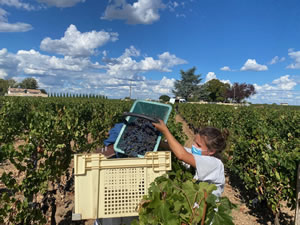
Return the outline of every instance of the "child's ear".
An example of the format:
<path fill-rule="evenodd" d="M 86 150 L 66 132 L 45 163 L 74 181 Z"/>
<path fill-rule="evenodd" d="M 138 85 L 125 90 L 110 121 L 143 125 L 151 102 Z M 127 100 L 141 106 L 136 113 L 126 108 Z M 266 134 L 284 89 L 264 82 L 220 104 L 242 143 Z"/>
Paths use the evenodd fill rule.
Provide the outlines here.
<path fill-rule="evenodd" d="M 210 156 L 215 154 L 216 152 L 216 150 L 210 150 L 209 152 L 208 150 L 208 155 L 210 155 Z"/>

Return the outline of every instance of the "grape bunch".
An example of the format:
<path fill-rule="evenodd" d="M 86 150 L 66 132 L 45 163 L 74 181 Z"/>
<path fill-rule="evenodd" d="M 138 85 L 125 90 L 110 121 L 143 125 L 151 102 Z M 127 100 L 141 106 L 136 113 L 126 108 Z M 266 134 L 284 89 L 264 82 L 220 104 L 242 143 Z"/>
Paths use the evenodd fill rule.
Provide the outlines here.
<path fill-rule="evenodd" d="M 122 149 L 128 157 L 137 157 L 137 155 L 143 155 L 148 151 L 153 151 L 156 144 L 156 141 L 160 133 L 159 132 L 152 124 L 150 121 L 142 118 L 138 118 L 133 121 L 127 124 L 126 128 L 123 135 L 122 136 L 122 140 L 119 145 L 120 149 Z"/>

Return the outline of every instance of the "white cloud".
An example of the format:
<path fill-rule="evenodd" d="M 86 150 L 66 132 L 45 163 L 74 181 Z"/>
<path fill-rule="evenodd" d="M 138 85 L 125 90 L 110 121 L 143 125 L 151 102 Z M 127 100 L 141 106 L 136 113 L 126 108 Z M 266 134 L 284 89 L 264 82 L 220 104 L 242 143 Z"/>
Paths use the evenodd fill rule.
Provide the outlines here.
<path fill-rule="evenodd" d="M 158 83 L 160 84 L 158 84 L 153 87 L 153 91 L 159 95 L 171 95 L 172 93 L 172 89 L 174 88 L 174 84 L 175 80 L 174 78 L 170 79 L 169 79 L 164 76 L 160 82 Z"/>
<path fill-rule="evenodd" d="M 46 71 L 41 69 L 29 68 L 24 68 L 24 70 L 25 74 L 32 75 L 41 75 L 45 74 Z"/>
<path fill-rule="evenodd" d="M 179 6 L 179 2 L 178 4 L 175 0 L 173 3 L 174 8 L 178 7 Z"/>
<path fill-rule="evenodd" d="M 5 70 L 1 69 L 0 70 L 0 78 L 3 79 L 8 75 Z"/>
<path fill-rule="evenodd" d="M 267 84 L 261 85 L 254 84 L 256 90 L 259 91 L 288 91 L 293 90 L 293 89 L 297 84 L 297 83 L 294 79 L 290 78 L 290 75 L 284 75 L 279 78 L 272 81 L 271 84 Z"/>
<path fill-rule="evenodd" d="M 77 4 L 77 3 L 84 2 L 86 1 L 84 0 L 37 0 L 38 2 L 43 3 L 44 3 L 50 6 L 54 6 L 60 8 L 71 7 Z"/>
<path fill-rule="evenodd" d="M 287 68 L 292 69 L 300 69 L 300 51 L 294 51 L 293 49 L 289 49 L 289 53 L 287 54 L 291 57 L 289 58 L 292 58 L 294 61 L 295 62 L 287 66 Z"/>
<path fill-rule="evenodd" d="M 268 70 L 268 67 L 265 65 L 261 65 L 257 63 L 255 59 L 248 59 L 244 65 L 241 69 L 241 71 L 264 71 Z"/>
<path fill-rule="evenodd" d="M 161 0 L 139 0 L 133 3 L 132 5 L 126 2 L 126 0 L 112 0 L 112 4 L 108 5 L 101 19 L 112 20 L 116 19 L 125 20 L 129 24 L 151 24 L 160 19 L 159 10 L 165 8 L 165 6 L 162 2 Z"/>
<path fill-rule="evenodd" d="M 179 64 L 186 63 L 186 61 L 178 58 L 174 55 L 167 52 L 158 55 L 158 59 L 154 59 L 151 57 L 147 57 L 139 61 L 132 58 L 133 57 L 140 57 L 140 51 L 131 46 L 129 49 L 125 49 L 124 53 L 119 57 L 110 59 L 105 57 L 105 61 L 110 63 L 105 65 L 106 72 L 104 76 L 106 77 L 105 82 L 110 82 L 110 87 L 103 87 L 107 92 L 116 97 L 116 95 L 121 97 L 128 96 L 129 90 L 129 86 L 132 85 L 132 98 L 157 98 L 163 94 L 171 94 L 171 90 L 172 90 L 175 79 L 169 79 L 165 77 L 160 81 L 154 80 L 148 80 L 143 76 L 139 74 L 144 73 L 151 71 L 157 71 L 166 72 L 171 71 L 171 67 Z M 118 87 L 118 91 L 111 88 Z M 122 91 L 119 91 L 119 87 L 122 87 Z M 99 83 L 99 80 L 96 81 Z"/>
<path fill-rule="evenodd" d="M 0 32 L 25 32 L 30 30 L 33 29 L 31 25 L 29 24 L 24 23 L 20 22 L 14 23 L 9 23 L 7 18 L 8 14 L 9 13 L 1 8 L 0 9 Z"/>
<path fill-rule="evenodd" d="M 170 12 L 175 13 L 176 18 L 186 18 L 187 16 L 185 11 L 183 11 L 183 8 L 185 8 L 185 2 L 176 1 L 172 1 L 170 0 L 166 5 L 167 8 Z"/>
<path fill-rule="evenodd" d="M 124 53 L 120 57 L 116 58 L 105 58 L 105 62 L 108 62 L 107 67 L 107 71 L 110 75 L 119 77 L 127 74 L 129 77 L 139 73 L 147 72 L 157 70 L 155 71 L 167 72 L 171 72 L 171 68 L 174 66 L 187 63 L 185 60 L 179 58 L 174 55 L 170 54 L 169 52 L 165 52 L 159 55 L 157 60 L 151 57 L 146 57 L 140 61 L 134 60 L 131 56 L 135 57 L 140 55 L 140 52 L 131 45 L 130 49 L 126 49 Z"/>
<path fill-rule="evenodd" d="M 0 50 L 0 56 L 6 55 L 8 52 L 6 48 L 4 48 Z M 1 61 L 0 60 L 0 62 L 1 62 Z"/>
<path fill-rule="evenodd" d="M 293 80 L 290 75 L 284 75 L 272 81 L 271 84 L 264 84 L 262 85 L 254 84 L 255 89 L 257 93 L 257 94 L 250 98 L 249 100 L 254 102 L 255 103 L 278 103 L 276 104 L 283 103 L 290 103 L 288 104 L 294 105 L 298 104 L 299 106 L 299 99 L 297 103 L 297 100 L 300 96 L 300 92 L 293 89 L 296 87 L 297 83 L 294 78 Z"/>
<path fill-rule="evenodd" d="M 185 60 L 178 58 L 174 55 L 173 55 L 168 52 L 165 52 L 160 55 L 158 55 L 159 60 L 163 65 L 161 70 L 164 71 L 170 72 L 172 71 L 168 68 L 175 66 L 175 65 L 186 64 L 187 62 Z"/>
<path fill-rule="evenodd" d="M 271 64 L 276 64 L 279 60 L 279 58 L 280 57 L 276 56 L 271 60 L 270 64 L 273 65 Z"/>
<path fill-rule="evenodd" d="M 181 18 L 186 18 L 186 15 L 184 14 L 178 14 L 177 12 L 176 17 L 178 18 L 183 17 Z"/>
<path fill-rule="evenodd" d="M 132 98 L 147 98 L 158 99 L 160 95 L 165 94 L 170 95 L 172 90 L 175 79 L 163 77 L 161 80 L 149 80 L 141 74 L 151 71 L 159 71 L 163 72 L 170 71 L 172 67 L 185 62 L 174 55 L 167 52 L 158 55 L 156 59 L 151 57 L 141 58 L 141 52 L 131 45 L 128 49 L 125 49 L 123 54 L 117 58 L 112 59 L 106 58 L 107 62 L 105 60 L 103 65 L 97 62 L 92 63 L 88 57 L 82 58 L 67 56 L 59 58 L 55 56 L 45 55 L 35 50 L 20 50 L 15 54 L 11 54 L 5 49 L 0 50 L 0 76 L 6 79 L 12 78 L 19 81 L 27 77 L 33 77 L 38 80 L 40 87 L 45 89 L 50 92 L 89 93 L 103 94 L 112 98 L 123 98 L 129 95 L 129 87 L 132 86 Z M 106 56 L 109 52 L 105 52 Z"/>
<path fill-rule="evenodd" d="M 36 71 L 36 74 L 40 74 L 53 75 L 60 71 L 79 72 L 83 71 L 87 68 L 99 68 L 97 64 L 92 64 L 89 59 L 83 58 L 85 59 L 79 58 L 74 58 L 67 56 L 63 58 L 58 58 L 54 56 L 43 55 L 38 52 L 34 50 L 27 51 L 21 50 L 17 52 L 16 58 L 20 61 L 18 67 L 23 70 L 25 74 L 32 74 Z"/>
<path fill-rule="evenodd" d="M 175 79 L 164 76 L 159 80 L 150 80 L 140 74 L 153 71 L 171 71 L 172 67 L 177 65 L 182 61 L 174 55 L 167 52 L 158 55 L 156 59 L 151 57 L 141 58 L 141 52 L 131 45 L 129 48 L 124 50 L 124 53 L 117 58 L 112 59 L 113 63 L 105 63 L 101 66 L 99 62 L 92 63 L 89 58 L 76 58 L 68 56 L 60 58 L 54 56 L 44 55 L 37 51 L 33 50 L 26 51 L 21 49 L 15 54 L 10 53 L 5 49 L 0 49 L 0 78 L 8 79 L 13 78 L 19 82 L 26 77 L 33 77 L 38 80 L 39 86 L 51 92 L 88 93 L 102 94 L 112 98 L 122 98 L 129 96 L 130 86 L 132 98 L 144 99 L 148 98 L 157 99 L 164 94 L 171 96 Z M 260 85 L 254 84 L 257 94 L 248 100 L 254 103 L 275 103 L 285 102 L 292 104 L 299 104 L 300 96 L 300 91 L 296 92 L 297 82 L 299 83 L 299 76 L 285 75 L 268 83 Z M 209 72 L 206 76 L 207 80 L 215 78 L 217 80 L 217 75 L 213 72 Z M 221 80 L 221 82 L 230 83 L 230 81 Z M 110 53 L 106 52 L 106 56 Z"/>
<path fill-rule="evenodd" d="M 174 85 L 175 79 L 172 78 L 170 79 L 164 76 L 161 80 L 144 80 L 133 82 L 132 90 L 131 95 L 132 93 L 132 98 L 143 99 L 151 98 L 152 99 L 157 99 L 162 95 L 169 95 L 169 96 L 173 95 L 172 92 L 173 87 L 174 89 Z M 124 95 L 122 96 L 129 96 L 129 86 L 127 83 L 127 86 L 124 86 L 123 91 L 124 91 Z"/>
<path fill-rule="evenodd" d="M 231 85 L 233 84 L 229 81 L 231 80 L 219 80 L 222 82 L 226 84 L 227 82 L 230 86 Z"/>
<path fill-rule="evenodd" d="M 53 40 L 48 37 L 42 40 L 40 47 L 42 50 L 55 53 L 60 54 L 67 56 L 80 57 L 86 57 L 95 54 L 95 50 L 110 41 L 114 41 L 118 40 L 118 33 L 101 31 L 93 31 L 82 33 L 77 30 L 76 26 L 71 24 L 67 29 L 64 35 L 65 36 L 58 40 Z"/>
<path fill-rule="evenodd" d="M 277 87 L 281 90 L 291 90 L 298 84 L 292 79 L 290 79 L 290 75 L 284 75 L 286 76 L 281 76 L 280 78 L 273 81 L 272 83 L 276 85 L 277 85 Z"/>
<path fill-rule="evenodd" d="M 130 57 L 136 57 L 140 56 L 140 51 L 135 48 L 134 46 L 130 46 L 130 48 L 125 49 L 125 51 L 120 58 L 121 59 L 127 58 Z"/>
<path fill-rule="evenodd" d="M 34 6 L 30 5 L 31 4 L 21 2 L 18 0 L 0 0 L 0 5 L 5 5 L 11 7 L 15 7 L 19 9 L 31 10 L 35 9 Z"/>
<path fill-rule="evenodd" d="M 206 76 L 205 83 L 213 79 L 217 79 L 216 74 L 213 72 L 208 72 L 208 74 Z"/>
<path fill-rule="evenodd" d="M 10 76 L 13 76 L 17 74 L 18 72 L 17 70 L 19 62 L 17 58 L 12 54 L 7 51 L 7 49 L 3 48 L 4 49 L 0 49 L 0 60 L 1 76 L 2 78 Z"/>
<path fill-rule="evenodd" d="M 217 75 L 213 72 L 208 72 L 207 76 L 206 74 L 205 82 L 203 83 L 205 83 L 213 79 L 217 79 L 218 79 L 219 80 L 218 78 L 217 77 Z M 223 83 L 227 83 L 231 85 L 231 82 L 228 80 L 220 80 L 221 81 Z"/>
<path fill-rule="evenodd" d="M 269 64 L 274 65 L 272 64 L 276 64 L 276 63 L 285 61 L 285 57 L 281 57 L 281 58 L 277 56 L 275 56 L 270 62 Z"/>
<path fill-rule="evenodd" d="M 180 6 L 178 2 L 174 1 L 175 2 L 169 1 L 167 5 L 168 9 L 172 12 L 176 10 L 175 9 L 179 6 Z"/>
<path fill-rule="evenodd" d="M 231 71 L 230 67 L 229 66 L 225 66 L 221 68 L 220 69 L 220 70 L 225 71 Z"/>

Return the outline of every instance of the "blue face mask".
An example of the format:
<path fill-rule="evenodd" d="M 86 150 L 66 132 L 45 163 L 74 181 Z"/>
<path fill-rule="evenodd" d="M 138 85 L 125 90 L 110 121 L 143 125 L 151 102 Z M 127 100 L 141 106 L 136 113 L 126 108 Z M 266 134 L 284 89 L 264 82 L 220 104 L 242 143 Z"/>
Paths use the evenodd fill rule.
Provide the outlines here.
<path fill-rule="evenodd" d="M 191 149 L 192 153 L 192 154 L 201 155 L 202 155 L 202 149 L 200 148 L 196 148 L 193 144 Z"/>

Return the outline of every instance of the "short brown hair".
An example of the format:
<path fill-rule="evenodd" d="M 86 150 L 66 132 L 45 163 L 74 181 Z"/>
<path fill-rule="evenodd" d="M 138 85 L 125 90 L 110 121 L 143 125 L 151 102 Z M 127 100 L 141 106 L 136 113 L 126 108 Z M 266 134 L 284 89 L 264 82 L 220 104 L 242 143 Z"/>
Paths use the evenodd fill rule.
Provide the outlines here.
<path fill-rule="evenodd" d="M 229 131 L 226 129 L 222 130 L 224 131 L 222 133 L 219 129 L 212 127 L 207 127 L 202 129 L 197 133 L 204 138 L 204 141 L 209 151 L 215 150 L 215 152 L 214 156 L 218 158 L 221 158 L 221 154 L 222 152 L 226 147 L 226 142 L 229 135 Z"/>

